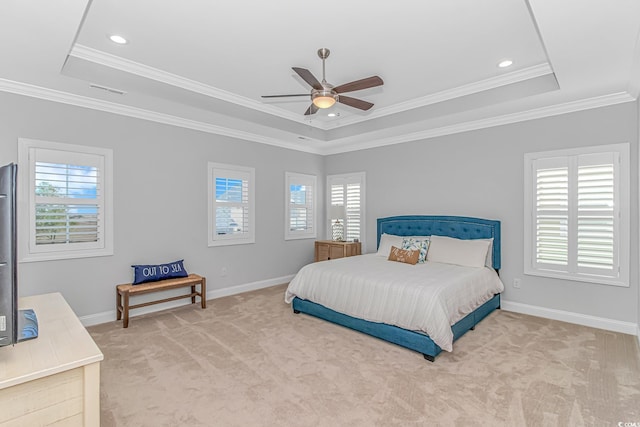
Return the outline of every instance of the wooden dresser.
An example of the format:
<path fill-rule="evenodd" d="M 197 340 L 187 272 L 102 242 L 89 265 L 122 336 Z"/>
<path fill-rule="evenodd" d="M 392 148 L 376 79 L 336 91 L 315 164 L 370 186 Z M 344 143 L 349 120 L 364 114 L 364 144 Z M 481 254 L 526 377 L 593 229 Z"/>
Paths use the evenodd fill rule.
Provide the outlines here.
<path fill-rule="evenodd" d="M 359 255 L 361 254 L 361 242 L 344 242 L 328 240 L 323 241 L 315 241 L 315 262 L 352 256 Z"/>
<path fill-rule="evenodd" d="M 92 427 L 100 425 L 100 363 L 103 359 L 103 355 L 89 334 L 59 292 L 42 295 L 22 298 L 18 301 L 20 308 L 33 308 L 38 319 L 39 336 L 31 340 L 0 348 L 0 426 L 81 426 Z"/>

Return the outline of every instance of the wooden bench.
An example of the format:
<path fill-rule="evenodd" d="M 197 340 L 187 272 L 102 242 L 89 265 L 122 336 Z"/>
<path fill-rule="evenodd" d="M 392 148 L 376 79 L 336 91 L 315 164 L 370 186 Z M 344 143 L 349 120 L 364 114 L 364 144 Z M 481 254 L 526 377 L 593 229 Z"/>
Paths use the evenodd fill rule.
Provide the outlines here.
<path fill-rule="evenodd" d="M 129 321 L 129 310 L 160 303 L 186 298 L 190 298 L 193 305 L 196 301 L 196 296 L 200 297 L 202 310 L 206 308 L 206 278 L 195 274 L 189 274 L 187 277 L 163 280 L 134 285 L 132 284 L 121 284 L 116 286 L 117 291 L 116 298 L 117 320 L 123 320 L 123 328 L 127 328 Z M 132 305 L 130 305 L 130 297 L 134 295 L 139 295 L 184 287 L 190 286 L 191 290 L 190 294 L 181 295 L 153 301 Z M 200 286 L 200 291 L 195 290 L 198 283 Z"/>

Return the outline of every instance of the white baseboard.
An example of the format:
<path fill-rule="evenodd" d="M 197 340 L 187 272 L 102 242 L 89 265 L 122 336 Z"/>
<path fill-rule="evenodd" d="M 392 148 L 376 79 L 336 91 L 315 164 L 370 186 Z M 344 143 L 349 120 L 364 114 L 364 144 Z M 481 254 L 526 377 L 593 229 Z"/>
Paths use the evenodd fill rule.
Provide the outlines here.
<path fill-rule="evenodd" d="M 288 283 L 295 275 L 286 276 L 224 288 L 220 289 L 208 290 L 205 299 L 209 300 L 265 288 L 281 284 Z M 139 308 L 129 314 L 131 318 L 140 315 L 191 304 L 190 300 L 186 299 Z M 116 320 L 116 310 L 113 310 L 104 312 L 83 316 L 79 318 L 81 322 L 85 327 L 109 322 Z"/>
<path fill-rule="evenodd" d="M 524 314 L 586 326 L 617 332 L 633 335 L 637 335 L 640 344 L 640 332 L 639 325 L 632 322 L 628 322 L 582 314 L 536 306 L 509 301 L 501 300 L 501 309 Z"/>

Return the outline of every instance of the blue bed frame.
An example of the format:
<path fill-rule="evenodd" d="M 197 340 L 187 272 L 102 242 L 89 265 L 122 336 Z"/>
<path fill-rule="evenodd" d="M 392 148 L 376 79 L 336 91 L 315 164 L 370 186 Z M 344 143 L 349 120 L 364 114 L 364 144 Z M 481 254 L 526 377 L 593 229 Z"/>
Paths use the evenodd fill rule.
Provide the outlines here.
<path fill-rule="evenodd" d="M 404 236 L 418 236 L 438 235 L 466 239 L 493 238 L 492 255 L 492 266 L 498 272 L 500 268 L 500 221 L 468 217 L 446 216 L 397 216 L 377 219 L 377 244 L 379 245 L 382 233 Z M 382 323 L 371 322 L 356 318 L 334 311 L 316 303 L 298 298 L 294 298 L 292 305 L 294 313 L 304 313 L 359 331 L 418 352 L 422 353 L 427 360 L 433 362 L 442 349 L 425 334 Z M 500 308 L 500 295 L 496 294 L 493 298 L 485 303 L 452 326 L 454 341 L 463 335 L 494 310 Z"/>

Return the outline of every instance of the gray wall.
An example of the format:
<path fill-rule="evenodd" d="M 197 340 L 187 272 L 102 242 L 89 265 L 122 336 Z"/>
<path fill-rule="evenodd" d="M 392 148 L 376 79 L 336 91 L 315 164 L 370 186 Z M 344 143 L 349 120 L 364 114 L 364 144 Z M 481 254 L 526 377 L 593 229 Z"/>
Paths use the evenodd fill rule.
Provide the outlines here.
<path fill-rule="evenodd" d="M 296 273 L 301 266 L 313 261 L 313 240 L 284 241 L 284 175 L 286 171 L 318 175 L 319 195 L 324 193 L 324 159 L 319 156 L 86 109 L 0 92 L 0 165 L 17 161 L 17 139 L 21 137 L 108 148 L 114 151 L 115 256 L 66 260 L 19 263 L 19 283 L 21 296 L 53 292 L 61 292 L 77 314 L 83 316 L 114 311 L 116 284 L 130 282 L 132 277 L 131 263 L 162 263 L 184 258 L 186 270 L 207 276 L 208 290 L 213 290 L 279 278 Z M 256 244 L 208 248 L 207 243 L 207 161 L 249 166 L 256 168 Z M 229 270 L 225 278 L 220 275 L 223 267 Z"/>
<path fill-rule="evenodd" d="M 502 277 L 507 288 L 502 298 L 509 301 L 634 323 L 638 321 L 638 120 L 638 106 L 636 102 L 602 108 L 414 142 L 330 156 L 326 158 L 326 174 L 333 174 L 360 171 L 366 171 L 366 251 L 371 252 L 376 248 L 376 218 L 402 214 L 433 214 L 473 216 L 502 220 Z M 524 185 L 523 164 L 524 153 L 530 152 L 595 145 L 611 144 L 625 142 L 631 143 L 631 287 L 625 288 L 523 275 L 523 189 Z M 513 278 L 522 278 L 522 289 L 513 289 Z"/>
<path fill-rule="evenodd" d="M 502 220 L 503 244 L 502 277 L 507 287 L 504 300 L 634 323 L 640 322 L 638 282 L 638 181 L 638 137 L 640 118 L 636 102 L 409 143 L 323 157 L 91 110 L 0 92 L 0 165 L 17 160 L 17 138 L 23 137 L 114 149 L 115 221 L 115 256 L 19 264 L 20 295 L 61 292 L 80 317 L 114 310 L 114 285 L 131 281 L 131 263 L 158 263 L 184 258 L 187 269 L 207 276 L 210 291 L 288 276 L 313 259 L 312 240 L 284 241 L 284 172 L 291 171 L 318 175 L 319 194 L 324 195 L 325 174 L 366 171 L 366 252 L 375 251 L 376 218 L 400 214 L 441 214 L 485 217 Z M 631 142 L 631 287 L 623 288 L 523 275 L 523 155 L 528 152 L 622 142 Z M 207 161 L 256 167 L 257 237 L 254 245 L 207 248 Z M 511 285 L 514 278 L 522 278 L 522 289 L 514 289 Z M 222 267 L 229 269 L 226 278 L 220 275 Z M 317 224 L 324 224 L 322 210 Z M 318 200 L 320 207 L 324 202 L 323 195 Z"/>

